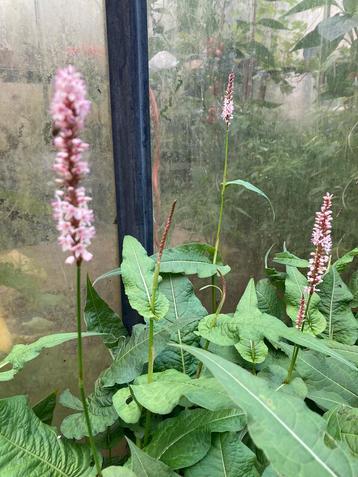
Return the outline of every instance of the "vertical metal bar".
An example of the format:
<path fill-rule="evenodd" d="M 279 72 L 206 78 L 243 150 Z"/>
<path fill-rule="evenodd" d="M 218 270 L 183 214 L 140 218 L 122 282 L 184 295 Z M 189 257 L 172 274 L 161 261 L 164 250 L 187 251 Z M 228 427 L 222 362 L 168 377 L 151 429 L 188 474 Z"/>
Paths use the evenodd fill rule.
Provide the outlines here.
<path fill-rule="evenodd" d="M 114 165 L 115 171 L 117 218 L 120 254 L 124 236 L 130 234 L 137 238 L 151 255 L 153 248 L 153 221 L 150 146 L 149 85 L 148 63 L 147 10 L 146 0 L 105 0 L 106 15 L 112 126 Z M 124 323 L 130 327 L 141 320 L 130 307 L 122 288 L 122 307 Z"/>

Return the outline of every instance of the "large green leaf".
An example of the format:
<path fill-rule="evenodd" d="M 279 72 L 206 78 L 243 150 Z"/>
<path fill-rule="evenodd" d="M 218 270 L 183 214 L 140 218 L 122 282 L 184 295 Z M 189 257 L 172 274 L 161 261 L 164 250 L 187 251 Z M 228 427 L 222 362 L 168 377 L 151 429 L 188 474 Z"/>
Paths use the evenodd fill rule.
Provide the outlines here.
<path fill-rule="evenodd" d="M 232 403 L 226 393 L 216 380 L 209 378 L 192 379 L 188 376 L 173 369 L 170 369 L 160 373 L 154 373 L 152 383 L 148 384 L 146 375 L 140 376 L 131 387 L 132 393 L 137 403 L 157 414 L 169 414 L 179 404 L 183 397 L 194 404 L 213 411 L 231 407 Z M 123 390 L 119 390 L 114 397 L 114 402 L 116 397 Z M 122 400 L 122 409 L 125 407 Z"/>
<path fill-rule="evenodd" d="M 87 447 L 71 443 L 63 438 L 59 438 L 55 429 L 42 423 L 29 407 L 25 396 L 18 396 L 0 400 L 0 477 L 49 476 L 54 477 L 89 477 L 92 471 L 90 451 Z"/>
<path fill-rule="evenodd" d="M 70 333 L 62 333 L 45 336 L 30 344 L 25 345 L 23 344 L 18 344 L 14 346 L 10 352 L 0 363 L 0 368 L 4 367 L 8 365 L 12 365 L 11 369 L 0 373 L 0 382 L 10 380 L 23 368 L 25 364 L 38 356 L 44 348 L 51 348 L 59 345 L 71 340 L 77 339 L 77 333 L 72 332 Z M 81 334 L 84 337 L 98 336 L 99 333 L 92 332 L 85 332 Z"/>
<path fill-rule="evenodd" d="M 353 407 L 358 405 L 358 389 L 357 372 L 347 367 L 340 366 L 336 361 L 315 352 L 309 351 L 300 351 L 298 354 L 296 368 L 299 374 L 303 379 L 308 389 L 308 397 L 313 400 L 324 409 L 328 409 L 339 404 L 346 404 Z"/>
<path fill-rule="evenodd" d="M 100 434 L 114 424 L 118 417 L 113 405 L 112 398 L 114 391 L 103 387 L 100 380 L 98 380 L 95 387 L 95 391 L 87 397 L 89 416 L 91 421 L 92 429 L 94 435 Z M 76 397 L 71 395 L 70 391 L 66 390 L 64 395 L 60 396 L 59 402 L 66 407 L 68 403 L 70 408 L 74 407 L 80 411 L 65 417 L 61 424 L 61 431 L 66 438 L 79 440 L 89 435 L 83 410 L 82 403 Z"/>
<path fill-rule="evenodd" d="M 276 391 L 264 381 L 248 372 L 242 368 L 218 356 L 201 349 L 185 347 L 186 350 L 192 352 L 204 364 L 226 389 L 230 396 L 248 415 L 248 429 L 251 437 L 257 446 L 262 449 L 276 471 L 289 477 L 305 477 L 313 475 L 317 477 L 350 477 L 354 475 L 349 457 L 338 445 L 333 449 L 326 446 L 323 439 L 325 428 L 325 421 L 317 414 L 309 410 L 302 400 L 283 392 Z"/>
<path fill-rule="evenodd" d="M 144 366 L 148 361 L 148 350 L 149 330 L 147 326 L 142 324 L 138 324 L 133 327 L 131 336 L 117 353 L 114 360 L 109 368 L 104 371 L 102 378 L 103 385 L 109 387 L 118 384 L 123 384 L 132 382 L 142 371 Z M 170 332 L 165 329 L 154 330 L 154 339 L 156 356 L 165 348 L 165 347 L 170 338 Z"/>
<path fill-rule="evenodd" d="M 168 311 L 169 305 L 167 299 L 158 290 L 155 296 L 154 310 L 152 310 L 151 303 L 153 278 L 155 265 L 155 261 L 149 257 L 141 244 L 133 236 L 125 236 L 123 243 L 123 260 L 121 266 L 121 272 L 126 294 L 131 305 L 140 315 L 147 319 L 154 319 L 158 320 L 164 317 Z"/>
<path fill-rule="evenodd" d="M 162 462 L 152 457 L 142 450 L 137 447 L 134 443 L 127 438 L 128 443 L 131 454 L 131 458 L 127 466 L 129 468 L 139 477 L 178 477 L 178 475 Z"/>
<path fill-rule="evenodd" d="M 268 278 L 259 280 L 256 286 L 256 291 L 258 302 L 258 307 L 261 312 L 274 316 L 278 318 L 283 319 L 285 315 L 285 307 L 283 301 L 278 297 L 276 288 Z"/>
<path fill-rule="evenodd" d="M 198 321 L 207 314 L 206 310 L 196 296 L 190 280 L 183 276 L 179 275 L 165 274 L 158 290 L 166 296 L 169 302 L 169 310 L 164 320 L 156 323 L 156 327 L 165 326 L 170 330 L 170 323 L 176 324 L 195 316 L 195 318 L 191 323 L 181 329 L 177 328 L 171 335 L 171 341 L 176 342 L 179 344 L 197 345 L 200 339 L 194 332 L 196 329 Z M 159 354 L 156 360 L 155 368 L 158 372 L 170 368 L 177 369 L 191 375 L 195 374 L 197 366 L 197 362 L 194 357 L 190 354 L 185 353 L 182 349 L 176 349 L 172 347 L 168 347 Z"/>
<path fill-rule="evenodd" d="M 39 402 L 33 407 L 33 411 L 36 415 L 42 422 L 46 424 L 51 425 L 55 408 L 57 401 L 57 391 L 51 393 Z"/>
<path fill-rule="evenodd" d="M 297 13 L 315 8 L 322 7 L 330 4 L 334 5 L 336 4 L 334 0 L 303 0 L 297 4 L 286 13 L 285 16 L 292 15 Z"/>
<path fill-rule="evenodd" d="M 103 477 L 138 477 L 133 471 L 128 468 L 124 467 L 113 466 L 109 467 L 108 467 L 102 471 L 102 473 Z"/>
<path fill-rule="evenodd" d="M 214 265 L 213 260 L 215 251 L 214 247 L 206 244 L 194 243 L 189 243 L 173 248 L 165 249 L 162 256 L 160 270 L 164 273 L 182 273 L 190 275 L 195 274 L 200 278 L 207 278 L 217 274 L 218 270 L 223 275 L 227 274 L 230 270 L 230 267 L 222 264 L 220 257 Z"/>
<path fill-rule="evenodd" d="M 226 182 L 226 187 L 230 186 L 231 185 L 236 185 L 244 187 L 246 189 L 259 195 L 267 200 L 271 208 L 273 215 L 274 220 L 275 218 L 275 213 L 271 202 L 268 196 L 260 189 L 249 182 L 239 179 L 235 180 L 234 180 Z M 256 43 L 256 47 L 261 44 Z"/>
<path fill-rule="evenodd" d="M 334 16 L 323 20 L 319 23 L 318 28 L 319 32 L 324 39 L 331 41 L 343 36 L 358 26 L 358 16 L 344 15 L 336 15 Z"/>
<path fill-rule="evenodd" d="M 270 18 L 261 18 L 257 23 L 264 26 L 272 29 L 281 30 L 287 29 L 287 27 L 285 25 L 278 21 L 274 19 Z"/>
<path fill-rule="evenodd" d="M 285 290 L 286 310 L 288 315 L 295 324 L 300 303 L 301 297 L 307 284 L 307 280 L 305 276 L 298 271 L 297 268 L 290 266 L 286 266 L 287 276 L 285 282 Z M 305 323 L 304 332 L 317 335 L 323 332 L 326 327 L 326 320 L 322 313 L 319 311 L 320 299 L 316 292 L 311 297 L 310 305 Z"/>
<path fill-rule="evenodd" d="M 329 340 L 325 340 L 325 345 L 327 346 L 334 351 L 353 363 L 358 367 L 358 346 L 356 346 L 346 345 L 335 341 Z"/>
<path fill-rule="evenodd" d="M 298 268 L 306 268 L 309 266 L 309 262 L 307 260 L 303 259 L 302 259 L 287 251 L 283 251 L 285 252 L 280 252 L 275 255 L 273 261 L 280 264 L 288 266 L 290 266 Z"/>
<path fill-rule="evenodd" d="M 241 430 L 245 424 L 245 416 L 243 412 L 237 409 L 224 410 L 213 412 L 201 409 L 183 411 L 175 417 L 167 419 L 159 424 L 151 442 L 147 447 L 146 450 L 151 456 L 161 460 L 174 469 L 179 469 L 191 466 L 195 464 L 205 456 L 209 450 L 211 445 L 211 432 L 223 432 L 230 431 L 235 432 Z M 188 350 L 193 348 L 187 346 Z"/>
<path fill-rule="evenodd" d="M 358 457 L 358 409 L 345 406 L 338 406 L 327 413 L 325 417 L 327 420 L 327 432 L 335 439 L 345 442 L 352 453 L 355 457 Z"/>
<path fill-rule="evenodd" d="M 239 303 L 233 318 L 227 315 L 219 315 L 216 326 L 211 326 L 212 315 L 203 319 L 199 324 L 198 331 L 200 335 L 212 342 L 221 346 L 231 346 L 238 343 L 242 339 L 252 340 L 256 344 L 266 339 L 271 342 L 274 346 L 281 346 L 281 342 L 282 338 L 303 347 L 311 349 L 332 357 L 341 363 L 356 371 L 356 368 L 350 360 L 345 358 L 343 354 L 335 351 L 335 349 L 325 344 L 325 340 L 319 339 L 299 331 L 295 327 L 289 328 L 283 322 L 272 316 L 265 313 L 261 313 L 258 308 L 254 282 L 250 281 L 246 290 Z"/>
<path fill-rule="evenodd" d="M 84 316 L 88 331 L 96 331 L 105 334 L 103 341 L 108 348 L 115 348 L 118 344 L 119 340 L 128 334 L 126 329 L 117 313 L 114 312 L 108 305 L 98 294 L 92 285 L 90 280 L 87 276 L 87 298 L 84 312 Z"/>
<path fill-rule="evenodd" d="M 327 328 L 325 331 L 329 338 L 345 344 L 352 345 L 358 340 L 358 323 L 351 310 L 351 305 L 353 298 L 352 294 L 341 278 L 336 268 L 332 266 L 329 271 L 325 276 L 323 281 L 320 285 L 320 290 L 319 295 L 321 300 L 319 304 L 319 309 L 324 315 L 327 321 Z"/>
<path fill-rule="evenodd" d="M 348 252 L 337 260 L 333 265 L 339 273 L 344 272 L 347 267 L 353 261 L 356 256 L 358 256 L 358 247 Z"/>
<path fill-rule="evenodd" d="M 212 444 L 208 453 L 203 459 L 193 466 L 185 470 L 185 477 L 258 477 L 259 474 L 255 467 L 256 457 L 252 451 L 241 442 L 238 433 L 223 433 L 213 434 L 212 439 Z"/>

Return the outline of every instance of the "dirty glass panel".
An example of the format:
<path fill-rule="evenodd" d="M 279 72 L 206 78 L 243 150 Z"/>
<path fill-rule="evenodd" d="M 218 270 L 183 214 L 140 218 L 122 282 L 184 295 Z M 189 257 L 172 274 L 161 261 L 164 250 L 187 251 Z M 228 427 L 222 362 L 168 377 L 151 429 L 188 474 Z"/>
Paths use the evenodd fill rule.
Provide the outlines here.
<path fill-rule="evenodd" d="M 74 268 L 64 264 L 64 256 L 56 242 L 57 236 L 49 205 L 54 193 L 54 175 L 51 169 L 55 154 L 51 138 L 51 124 L 48 112 L 52 79 L 57 68 L 72 63 L 85 75 L 93 108 L 83 137 L 90 144 L 89 161 L 92 170 L 86 185 L 93 197 L 97 234 L 91 249 L 95 257 L 86 270 L 93 278 L 117 265 L 114 190 L 108 100 L 108 86 L 103 6 L 100 0 L 79 0 L 75 2 L 68 0 L 3 0 L 0 4 L 0 81 L 1 85 L 0 120 L 0 224 L 0 352 L 6 352 L 16 343 L 28 343 L 47 333 L 75 330 L 74 301 Z M 70 386 L 76 392 L 75 341 L 58 348 L 42 353 L 41 357 L 29 364 L 27 373 L 20 373 L 13 382 L 0 386 L 0 396 L 18 393 L 29 394 L 34 402 L 50 391 Z M 94 380 L 107 361 L 107 354 L 98 339 L 86 340 L 86 364 L 88 385 Z M 99 292 L 113 307 L 118 308 L 118 284 L 113 280 L 99 286 Z"/>
<path fill-rule="evenodd" d="M 153 156 L 153 176 L 156 226 L 159 233 L 172 199 L 178 199 L 175 226 L 171 239 L 172 245 L 185 241 L 203 240 L 213 244 L 218 215 L 220 187 L 224 156 L 224 137 L 225 125 L 220 116 L 228 72 L 235 71 L 235 112 L 231 128 L 229 158 L 229 178 L 249 181 L 267 194 L 271 200 L 275 211 L 275 220 L 268 204 L 259 196 L 239 187 L 227 190 L 223 229 L 222 255 L 232 267 L 229 282 L 230 310 L 251 276 L 258 278 L 263 276 L 265 254 L 269 250 L 268 264 L 275 252 L 282 251 L 284 247 L 302 257 L 308 257 L 313 216 L 327 190 L 334 194 L 334 255 L 341 255 L 355 246 L 358 234 L 356 212 L 358 203 L 357 186 L 358 168 L 357 163 L 358 141 L 357 111 L 358 103 L 358 40 L 357 1 L 324 2 L 291 0 L 285 2 L 261 0 L 152 0 L 148 2 L 150 58 L 150 86 Z"/>

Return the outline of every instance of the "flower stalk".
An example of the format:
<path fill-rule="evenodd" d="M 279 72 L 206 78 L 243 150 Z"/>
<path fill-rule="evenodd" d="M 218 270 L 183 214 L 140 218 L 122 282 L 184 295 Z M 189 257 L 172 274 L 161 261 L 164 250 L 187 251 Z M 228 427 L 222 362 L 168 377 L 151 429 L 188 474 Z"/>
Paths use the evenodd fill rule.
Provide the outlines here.
<path fill-rule="evenodd" d="M 305 291 L 307 299 L 303 293 L 301 298 L 295 326 L 299 331 L 303 332 L 306 321 L 309 313 L 309 309 L 312 297 L 315 292 L 320 290 L 316 287 L 321 283 L 329 265 L 332 247 L 331 228 L 332 230 L 332 195 L 328 193 L 323 198 L 323 202 L 320 210 L 316 214 L 314 226 L 311 239 L 312 243 L 315 247 L 315 251 L 311 252 L 311 256 L 309 262 L 309 269 L 307 275 L 307 280 L 308 284 Z M 299 348 L 296 344 L 294 347 L 285 382 L 287 385 L 291 380 L 299 352 Z"/>
<path fill-rule="evenodd" d="M 84 127 L 84 123 L 90 109 L 90 103 L 86 98 L 87 93 L 85 83 L 80 75 L 72 65 L 58 71 L 54 81 L 55 90 L 51 105 L 51 110 L 53 125 L 54 144 L 57 150 L 57 154 L 53 168 L 57 175 L 56 181 L 58 188 L 55 193 L 55 199 L 52 203 L 53 211 L 53 216 L 57 223 L 59 234 L 58 242 L 64 252 L 70 253 L 64 262 L 71 265 L 76 263 L 76 307 L 78 383 L 89 441 L 98 477 L 102 477 L 101 464 L 100 458 L 95 445 L 84 385 L 84 376 L 83 353 L 81 321 L 82 316 L 81 299 L 81 263 L 92 259 L 92 254 L 87 250 L 96 231 L 92 224 L 94 219 L 93 211 L 87 205 L 92 199 L 86 195 L 85 188 L 80 185 L 81 181 L 90 171 L 87 162 L 82 158 L 82 154 L 88 149 L 88 145 L 80 139 L 79 134 Z"/>
<path fill-rule="evenodd" d="M 171 209 L 164 228 L 158 252 L 154 272 L 153 278 L 151 300 L 150 305 L 152 314 L 154 317 L 156 312 L 155 308 L 156 296 L 158 288 L 159 282 L 160 266 L 161 260 L 169 232 L 171 226 L 176 205 L 176 200 L 172 203 Z M 148 366 L 147 381 L 149 385 L 153 381 L 154 359 L 154 318 L 149 318 L 148 359 Z M 147 410 L 145 426 L 144 438 L 143 442 L 144 446 L 148 443 L 151 426 L 151 412 Z"/>

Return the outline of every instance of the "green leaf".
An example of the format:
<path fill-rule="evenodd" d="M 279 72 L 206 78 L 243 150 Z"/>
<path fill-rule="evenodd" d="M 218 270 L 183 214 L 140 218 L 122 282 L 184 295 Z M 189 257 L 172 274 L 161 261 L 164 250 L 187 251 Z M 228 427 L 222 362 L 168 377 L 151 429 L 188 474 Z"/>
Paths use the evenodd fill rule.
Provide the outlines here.
<path fill-rule="evenodd" d="M 346 404 L 353 407 L 358 405 L 358 393 L 357 370 L 353 370 L 347 367 L 340 366 L 336 361 L 315 352 L 302 350 L 298 353 L 296 369 L 299 374 L 303 379 L 308 389 L 308 397 L 314 401 L 324 409 L 329 409 L 339 404 Z"/>
<path fill-rule="evenodd" d="M 358 409 L 345 406 L 339 406 L 329 411 L 325 417 L 327 420 L 327 433 L 335 439 L 344 442 L 355 457 L 358 457 Z"/>
<path fill-rule="evenodd" d="M 356 270 L 352 275 L 349 287 L 353 295 L 353 299 L 351 305 L 352 308 L 358 308 L 358 270 Z"/>
<path fill-rule="evenodd" d="M 160 284 L 159 289 L 163 295 L 165 295 L 169 303 L 169 310 L 164 320 L 156 324 L 157 327 L 164 325 L 170 330 L 170 323 L 176 324 L 187 320 L 195 316 L 195 320 L 181 329 L 176 328 L 171 335 L 170 340 L 179 344 L 198 345 L 200 338 L 193 332 L 196 330 L 198 321 L 208 313 L 196 296 L 190 280 L 183 276 L 178 275 L 166 274 Z M 195 374 L 197 366 L 197 362 L 194 357 L 190 354 L 185 353 L 182 349 L 176 349 L 172 347 L 166 347 L 159 355 L 156 360 L 155 367 L 156 372 L 171 368 L 177 369 L 191 375 Z"/>
<path fill-rule="evenodd" d="M 59 401 L 61 405 L 70 409 L 76 410 L 83 411 L 83 407 L 82 403 L 79 398 L 73 395 L 69 389 L 67 389 L 60 394 Z"/>
<path fill-rule="evenodd" d="M 123 421 L 127 423 L 134 424 L 138 422 L 141 416 L 141 411 L 140 407 L 137 402 L 133 397 L 131 391 L 130 387 L 125 387 L 120 389 L 114 394 L 113 399 L 113 404 L 115 409 L 119 416 Z"/>
<path fill-rule="evenodd" d="M 33 411 L 38 418 L 45 424 L 51 425 L 53 417 L 53 415 L 56 405 L 57 395 L 56 391 L 50 394 L 40 401 L 33 407 Z"/>
<path fill-rule="evenodd" d="M 87 397 L 89 415 L 92 427 L 93 435 L 96 435 L 101 433 L 114 424 L 118 417 L 112 402 L 113 391 L 103 387 L 100 380 L 98 380 L 95 387 L 95 391 Z M 61 431 L 66 438 L 79 440 L 89 435 L 83 410 L 82 403 L 67 390 L 64 398 L 60 396 L 60 403 L 65 406 L 66 401 L 78 408 L 81 404 L 81 412 L 69 415 L 62 422 L 61 427 Z"/>
<path fill-rule="evenodd" d="M 140 376 L 131 387 L 132 394 L 134 395 L 136 401 L 145 408 L 156 414 L 167 414 L 171 413 L 184 397 L 193 404 L 197 405 L 209 410 L 214 411 L 229 408 L 232 404 L 231 400 L 217 382 L 211 378 L 192 379 L 188 376 L 173 369 L 170 369 L 160 373 L 154 373 L 152 383 L 147 383 L 147 376 Z M 122 390 L 115 394 L 114 401 L 116 397 Z M 122 400 L 122 410 L 124 407 Z"/>
<path fill-rule="evenodd" d="M 325 428 L 325 421 L 317 414 L 309 410 L 302 400 L 286 393 L 275 391 L 263 380 L 253 375 L 242 368 L 204 350 L 185 346 L 186 350 L 192 352 L 205 365 L 224 387 L 234 402 L 248 414 L 248 429 L 251 437 L 256 445 L 264 451 L 274 470 L 284 475 L 304 477 L 313 475 L 319 477 L 353 477 L 353 470 L 349 458 L 338 445 L 333 449 L 326 446 L 323 440 Z"/>
<path fill-rule="evenodd" d="M 133 237 L 129 236 L 125 236 L 123 243 L 123 259 L 121 267 L 122 280 L 124 284 L 125 292 L 132 307 L 142 316 L 146 319 L 154 319 L 158 320 L 163 318 L 167 313 L 169 306 L 167 299 L 158 290 L 155 296 L 154 310 L 152 310 L 151 305 L 152 288 L 155 263 L 153 259 L 148 256 L 145 250 L 139 242 Z"/>
<path fill-rule="evenodd" d="M 275 213 L 271 202 L 267 195 L 262 191 L 258 188 L 249 182 L 239 179 L 235 180 L 226 182 L 226 187 L 232 185 L 237 185 L 242 186 L 248 190 L 253 192 L 263 197 L 269 202 L 273 214 L 273 218 L 275 221 Z"/>
<path fill-rule="evenodd" d="M 0 373 L 0 382 L 10 380 L 23 368 L 25 364 L 38 356 L 44 348 L 51 348 L 59 345 L 71 340 L 77 339 L 77 333 L 73 332 L 71 333 L 62 333 L 45 336 L 30 344 L 25 345 L 23 344 L 18 344 L 14 346 L 10 352 L 0 363 L 0 368 L 4 367 L 9 364 L 12 365 L 12 369 Z M 98 336 L 100 333 L 88 332 L 82 333 L 82 337 Z"/>
<path fill-rule="evenodd" d="M 243 359 L 254 364 L 258 364 L 264 362 L 268 353 L 268 348 L 262 340 L 256 341 L 246 338 L 241 338 L 239 342 L 235 346 L 235 347 Z"/>
<path fill-rule="evenodd" d="M 258 302 L 258 307 L 260 311 L 276 317 L 280 319 L 283 319 L 285 315 L 285 307 L 283 301 L 278 297 L 276 288 L 269 279 L 260 279 L 256 286 L 256 291 Z"/>
<path fill-rule="evenodd" d="M 347 267 L 354 259 L 358 254 L 358 248 L 354 248 L 354 249 L 344 255 L 337 260 L 333 265 L 339 273 L 344 272 Z"/>
<path fill-rule="evenodd" d="M 180 477 L 162 462 L 155 459 L 150 456 L 145 452 L 137 447 L 134 443 L 127 438 L 127 440 L 131 454 L 131 458 L 129 463 L 126 465 L 139 477 Z"/>
<path fill-rule="evenodd" d="M 212 314 L 205 317 L 199 322 L 198 329 L 198 334 L 203 338 L 211 342 L 221 346 L 231 346 L 237 343 L 239 338 L 237 336 L 233 336 L 228 332 L 233 321 L 232 317 L 223 314 L 215 315 L 217 314 Z"/>
<path fill-rule="evenodd" d="M 297 4 L 287 12 L 284 16 L 292 15 L 300 12 L 328 5 L 336 5 L 336 2 L 332 0 L 303 0 Z"/>
<path fill-rule="evenodd" d="M 293 323 L 295 323 L 300 303 L 301 297 L 307 284 L 307 280 L 305 276 L 300 273 L 295 267 L 288 266 L 286 267 L 287 275 L 285 282 L 285 290 L 286 310 L 287 314 L 291 319 Z M 326 320 L 322 313 L 319 311 L 320 299 L 316 292 L 311 297 L 310 305 L 305 323 L 304 333 L 309 333 L 313 335 L 317 335 L 323 332 L 326 327 Z"/>
<path fill-rule="evenodd" d="M 258 376 L 266 380 L 270 386 L 275 388 L 275 390 L 279 390 L 286 393 L 290 394 L 296 397 L 300 397 L 304 400 L 307 396 L 307 387 L 305 383 L 301 377 L 295 377 L 291 380 L 289 384 L 282 385 L 287 375 L 288 359 L 287 361 L 287 365 L 284 369 L 282 366 L 273 364 L 266 367 L 261 371 L 259 372 Z"/>
<path fill-rule="evenodd" d="M 296 43 L 292 50 L 292 52 L 302 49 L 316 48 L 320 46 L 322 39 L 321 35 L 319 34 L 318 27 L 317 27 L 308 33 Z"/>
<path fill-rule="evenodd" d="M 339 15 L 339 14 L 332 17 L 323 20 L 319 23 L 318 28 L 319 32 L 323 38 L 329 41 L 332 41 L 346 34 L 358 26 L 358 16 L 344 15 Z"/>
<path fill-rule="evenodd" d="M 306 268 L 309 266 L 309 262 L 307 260 L 303 259 L 302 259 L 287 251 L 277 253 L 274 258 L 273 261 L 280 264 L 294 267 L 299 268 Z"/>
<path fill-rule="evenodd" d="M 358 338 L 358 323 L 351 310 L 351 306 L 353 299 L 353 295 L 341 278 L 335 266 L 332 266 L 320 285 L 320 290 L 319 295 L 321 300 L 319 304 L 319 309 L 325 317 L 327 321 L 327 328 L 325 332 L 330 339 L 350 345 L 354 345 Z"/>
<path fill-rule="evenodd" d="M 84 316 L 88 331 L 96 331 L 105 334 L 103 338 L 104 344 L 109 348 L 115 348 L 118 344 L 119 340 L 128 334 L 126 329 L 117 313 L 114 312 L 108 305 L 98 294 L 92 285 L 88 276 L 87 279 L 87 298 L 84 312 Z"/>
<path fill-rule="evenodd" d="M 223 432 L 230 431 L 235 432 L 241 430 L 245 424 L 244 416 L 243 412 L 237 409 L 224 410 L 213 412 L 201 409 L 183 411 L 175 417 L 167 419 L 159 424 L 153 437 L 152 440 L 145 450 L 153 457 L 161 460 L 174 469 L 180 469 L 194 465 L 206 455 L 211 446 L 211 432 Z M 196 348 L 186 347 L 189 350 Z"/>
<path fill-rule="evenodd" d="M 0 400 L 0 476 L 5 477 L 40 476 L 63 477 L 90 477 L 92 470 L 90 466 L 91 457 L 88 447 L 72 443 L 63 438 L 59 438 L 54 428 L 43 424 L 29 407 L 25 396 L 17 396 Z"/>
<path fill-rule="evenodd" d="M 137 477 L 135 473 L 131 470 L 125 467 L 113 466 L 109 467 L 105 468 L 107 469 L 102 470 L 102 473 L 103 477 Z"/>
<path fill-rule="evenodd" d="M 256 457 L 254 453 L 239 440 L 239 436 L 235 433 L 225 433 L 213 434 L 212 443 L 208 453 L 203 459 L 193 466 L 185 470 L 185 477 L 217 477 L 221 476 L 230 477 L 258 477 L 259 474 L 255 467 Z"/>
<path fill-rule="evenodd" d="M 358 13 L 358 5 L 356 1 L 357 0 L 343 0 L 344 10 L 348 13 L 352 15 L 353 15 L 356 13 Z"/>
<path fill-rule="evenodd" d="M 274 19 L 270 18 L 261 18 L 257 23 L 260 25 L 262 25 L 269 28 L 279 30 L 284 30 L 288 28 L 285 25 L 278 21 Z"/>
<path fill-rule="evenodd" d="M 329 340 L 325 340 L 325 345 L 332 349 L 336 352 L 344 357 L 348 360 L 355 364 L 357 367 L 358 365 L 358 346 L 352 346 L 343 344 L 335 341 Z"/>
<path fill-rule="evenodd" d="M 102 376 L 102 381 L 104 386 L 110 387 L 116 384 L 124 384 L 132 382 L 138 375 L 142 373 L 143 367 L 148 361 L 148 352 L 149 330 L 147 326 L 142 324 L 138 324 L 133 327 L 131 336 L 117 353 L 110 367 L 105 370 Z M 165 347 L 170 338 L 170 333 L 165 329 L 154 330 L 155 353 L 158 355 Z"/>
<path fill-rule="evenodd" d="M 189 275 L 196 274 L 200 278 L 207 278 L 217 274 L 218 270 L 223 275 L 227 274 L 230 270 L 230 266 L 223 265 L 219 257 L 216 264 L 213 264 L 213 261 L 215 249 L 211 245 L 196 243 L 189 243 L 173 248 L 165 249 L 161 261 L 160 269 L 161 273 L 183 273 Z"/>
<path fill-rule="evenodd" d="M 93 281 L 93 286 L 95 286 L 100 280 L 113 277 L 116 276 L 120 276 L 121 274 L 121 270 L 120 268 L 116 268 L 103 274 L 96 278 L 94 282 Z"/>

